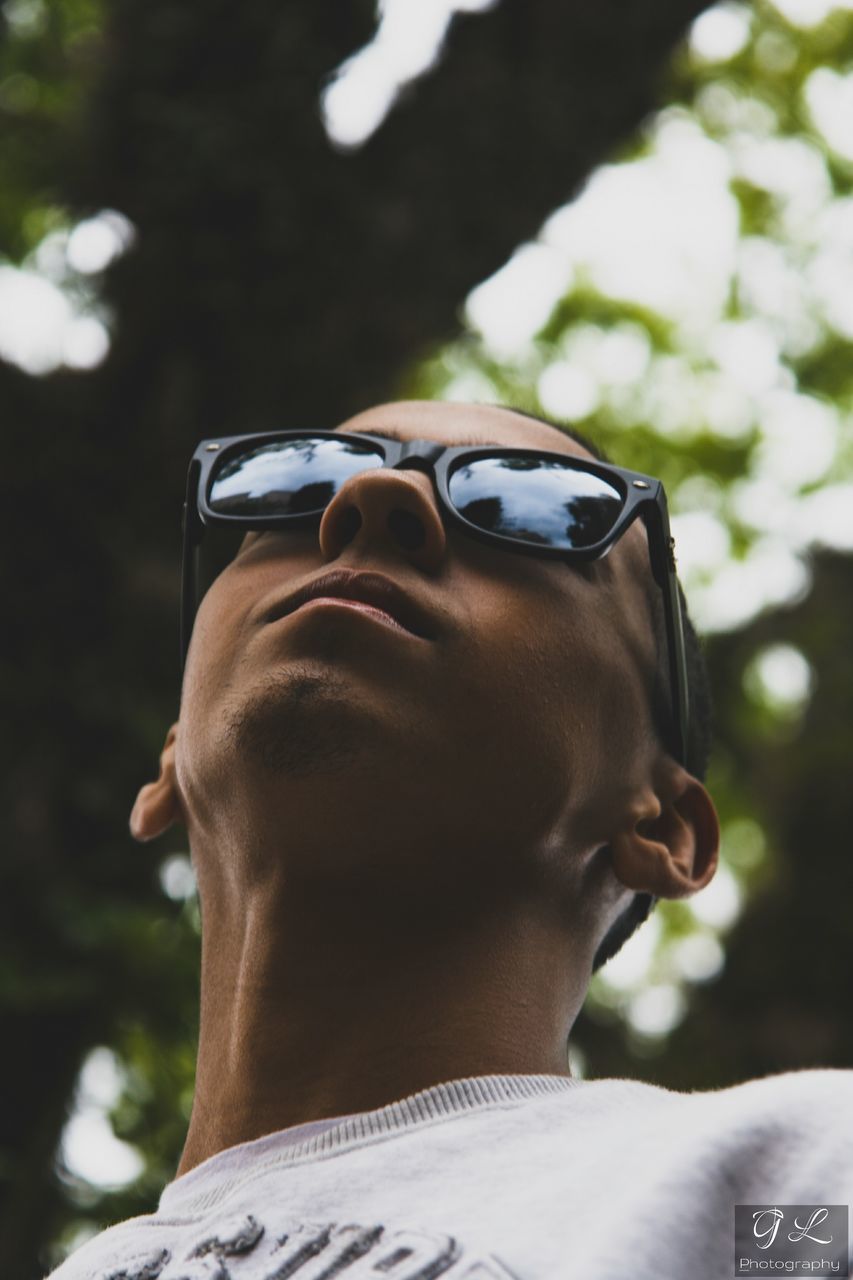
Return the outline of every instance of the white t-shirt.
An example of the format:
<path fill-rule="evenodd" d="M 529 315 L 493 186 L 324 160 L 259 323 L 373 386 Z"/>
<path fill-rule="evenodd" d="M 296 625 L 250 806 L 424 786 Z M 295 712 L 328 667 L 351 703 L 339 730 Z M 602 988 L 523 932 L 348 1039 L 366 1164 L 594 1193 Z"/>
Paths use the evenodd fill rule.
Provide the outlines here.
<path fill-rule="evenodd" d="M 51 1275 L 54 1280 L 382 1280 L 722 1280 L 734 1274 L 734 1205 L 853 1204 L 853 1070 L 824 1069 L 780 1074 L 715 1091 L 682 1093 L 627 1079 L 580 1081 L 557 1075 L 491 1075 L 444 1082 L 376 1110 L 303 1124 L 224 1150 L 168 1184 L 156 1213 L 121 1222 L 80 1247 Z"/>

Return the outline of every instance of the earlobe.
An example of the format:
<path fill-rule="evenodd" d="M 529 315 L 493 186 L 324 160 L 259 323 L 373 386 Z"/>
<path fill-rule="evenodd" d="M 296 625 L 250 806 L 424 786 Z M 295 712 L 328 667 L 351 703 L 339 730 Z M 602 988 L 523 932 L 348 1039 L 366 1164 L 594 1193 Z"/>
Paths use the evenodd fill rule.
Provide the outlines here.
<path fill-rule="evenodd" d="M 673 798 L 664 802 L 651 791 L 647 793 L 639 816 L 635 814 L 630 826 L 616 833 L 610 841 L 613 869 L 618 879 L 627 888 L 671 899 L 689 897 L 712 880 L 718 863 L 720 838 L 719 821 L 712 799 L 702 783 L 680 768 Z"/>
<path fill-rule="evenodd" d="M 160 772 L 157 780 L 145 785 L 140 789 L 129 820 L 130 832 L 134 839 L 140 842 L 147 842 L 161 835 L 173 825 L 183 821 L 183 813 L 177 781 L 175 762 L 175 742 L 179 725 L 175 723 L 169 729 L 160 758 Z"/>

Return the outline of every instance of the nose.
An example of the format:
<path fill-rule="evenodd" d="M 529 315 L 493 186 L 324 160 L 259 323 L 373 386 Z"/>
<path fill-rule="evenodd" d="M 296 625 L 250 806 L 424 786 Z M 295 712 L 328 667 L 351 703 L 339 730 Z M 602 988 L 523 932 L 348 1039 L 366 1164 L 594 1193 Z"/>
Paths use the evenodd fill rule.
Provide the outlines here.
<path fill-rule="evenodd" d="M 430 477 L 420 471 L 380 468 L 366 471 L 351 477 L 343 484 L 325 510 L 319 528 L 320 548 L 325 559 L 330 561 L 349 547 L 365 551 L 380 548 L 403 556 L 422 571 L 437 572 L 446 553 L 446 534 Z"/>

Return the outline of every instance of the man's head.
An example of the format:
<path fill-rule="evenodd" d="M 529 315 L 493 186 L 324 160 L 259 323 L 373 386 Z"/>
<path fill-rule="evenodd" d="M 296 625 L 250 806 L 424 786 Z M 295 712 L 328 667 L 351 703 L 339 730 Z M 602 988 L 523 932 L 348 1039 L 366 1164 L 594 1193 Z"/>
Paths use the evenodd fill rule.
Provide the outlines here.
<path fill-rule="evenodd" d="M 589 968 L 643 896 L 682 897 L 707 884 L 714 871 L 719 833 L 712 803 L 699 778 L 673 760 L 662 743 L 653 703 L 661 660 L 645 527 L 636 520 L 603 560 L 571 566 L 481 544 L 443 523 L 431 479 L 421 471 L 381 469 L 351 477 L 328 505 L 318 529 L 247 535 L 236 558 L 210 587 L 199 608 L 187 662 L 179 723 L 169 731 L 160 779 L 142 790 L 134 814 L 134 833 L 150 839 L 177 818 L 188 826 L 203 899 L 221 897 L 272 876 L 322 892 L 369 896 L 399 910 L 452 894 L 463 904 L 525 894 L 559 913 Z M 494 406 L 406 402 L 379 406 L 342 424 L 343 429 L 458 444 L 486 442 L 591 456 L 583 443 L 543 422 Z M 272 624 L 265 619 L 276 600 L 333 567 L 380 571 L 416 599 L 430 620 L 429 638 L 408 636 L 351 609 L 304 608 Z"/>

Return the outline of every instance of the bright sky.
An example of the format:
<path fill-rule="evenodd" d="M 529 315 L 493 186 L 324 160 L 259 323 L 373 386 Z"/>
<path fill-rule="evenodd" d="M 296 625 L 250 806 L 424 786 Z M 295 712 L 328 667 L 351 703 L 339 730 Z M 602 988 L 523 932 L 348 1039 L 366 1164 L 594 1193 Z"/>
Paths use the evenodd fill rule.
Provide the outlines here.
<path fill-rule="evenodd" d="M 429 70 L 438 61 L 452 17 L 457 12 L 483 12 L 493 7 L 494 0 L 387 0 L 379 0 L 378 9 L 380 18 L 377 31 L 372 41 L 345 62 L 322 96 L 321 105 L 327 132 L 332 142 L 344 150 L 362 145 L 382 123 L 404 86 Z"/>
<path fill-rule="evenodd" d="M 70 1173 L 77 1179 L 106 1187 L 120 1187 L 134 1180 L 142 1170 L 144 1163 L 134 1147 L 116 1138 L 107 1114 L 120 1095 L 123 1081 L 122 1067 L 115 1055 L 109 1048 L 102 1046 L 93 1050 L 87 1058 L 78 1081 L 75 1105 L 64 1131 L 61 1147 L 61 1156 Z"/>
<path fill-rule="evenodd" d="M 114 210 L 104 210 L 95 217 L 48 235 L 21 269 L 0 260 L 0 356 L 34 375 L 47 374 L 62 365 L 82 370 L 94 368 L 103 361 L 109 348 L 109 332 L 97 299 L 97 288 L 91 279 L 131 245 L 136 234 L 128 219 Z"/>

